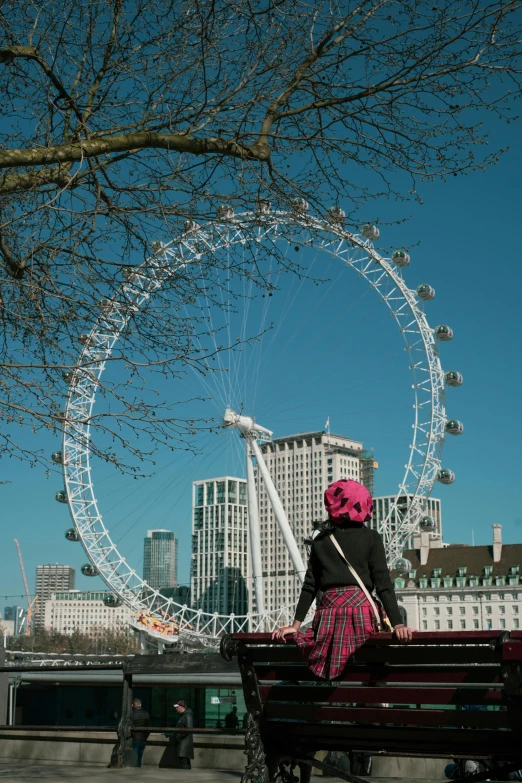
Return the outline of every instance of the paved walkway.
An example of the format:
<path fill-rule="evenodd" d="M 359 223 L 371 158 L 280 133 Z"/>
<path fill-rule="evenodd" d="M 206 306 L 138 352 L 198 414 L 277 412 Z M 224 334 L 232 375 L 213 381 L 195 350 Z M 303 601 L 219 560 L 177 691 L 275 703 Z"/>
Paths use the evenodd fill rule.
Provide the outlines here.
<path fill-rule="evenodd" d="M 145 767 L 138 769 L 113 770 L 98 766 L 86 765 L 79 766 L 57 765 L 39 765 L 22 762 L 0 762 L 0 780 L 4 783 L 21 783 L 21 781 L 41 781 L 45 783 L 74 783 L 78 781 L 90 781 L 90 783 L 117 783 L 118 780 L 135 783 L 239 783 L 241 776 L 239 771 L 196 769 L 189 771 L 177 769 L 160 769 L 152 767 Z M 368 783 L 402 783 L 399 778 L 389 779 L 367 778 Z M 312 776 L 314 783 L 339 780 L 320 776 Z M 420 781 L 408 779 L 407 783 L 435 783 L 426 780 Z"/>

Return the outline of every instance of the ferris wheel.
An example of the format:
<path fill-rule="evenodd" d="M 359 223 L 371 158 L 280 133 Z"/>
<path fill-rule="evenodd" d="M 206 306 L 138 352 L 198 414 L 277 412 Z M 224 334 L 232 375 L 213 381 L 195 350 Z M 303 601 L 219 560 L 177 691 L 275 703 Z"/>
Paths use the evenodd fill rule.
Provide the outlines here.
<path fill-rule="evenodd" d="M 63 435 L 62 449 L 52 455 L 53 461 L 63 467 L 64 488 L 56 493 L 56 501 L 68 505 L 74 524 L 65 534 L 70 541 L 81 541 L 89 560 L 81 569 L 84 576 L 100 575 L 109 589 L 106 600 L 107 606 L 127 605 L 136 616 L 168 625 L 171 635 L 214 645 L 223 634 L 233 631 L 267 630 L 292 619 L 294 606 L 286 606 L 274 611 L 265 611 L 262 595 L 259 558 L 252 557 L 256 588 L 257 612 L 241 616 L 210 613 L 181 604 L 151 588 L 121 554 L 104 523 L 95 492 L 90 455 L 90 422 L 101 378 L 113 349 L 133 314 L 178 270 L 200 264 L 205 254 L 240 247 L 290 241 L 300 247 L 311 246 L 356 272 L 385 304 L 403 336 L 412 375 L 414 417 L 409 455 L 398 492 L 380 529 L 389 564 L 400 571 L 409 571 L 409 564 L 401 554 L 414 533 L 436 531 L 437 521 L 427 514 L 427 501 L 435 483 L 451 484 L 456 479 L 452 471 L 441 464 L 441 451 L 446 435 L 460 435 L 463 430 L 462 422 L 445 417 L 445 386 L 460 386 L 463 380 L 460 372 L 442 370 L 437 344 L 454 338 L 449 325 L 429 326 L 422 304 L 435 298 L 435 290 L 427 283 L 410 290 L 402 275 L 411 262 L 408 252 L 396 249 L 388 259 L 380 255 L 372 245 L 379 237 L 379 228 L 366 223 L 358 234 L 345 230 L 345 213 L 337 207 L 330 208 L 327 220 L 309 214 L 306 201 L 296 200 L 291 211 L 272 211 L 269 203 L 262 200 L 254 211 L 236 214 L 228 207 L 219 208 L 216 220 L 202 226 L 187 220 L 184 234 L 166 244 L 156 243 L 153 254 L 143 265 L 126 269 L 118 297 L 100 302 L 100 316 L 89 334 L 80 335 L 81 350 L 76 369 L 63 373 L 68 387 L 67 405 L 60 415 Z M 223 427 L 238 430 L 246 449 L 249 529 L 251 542 L 260 542 L 251 458 L 255 458 L 297 575 L 302 582 L 304 566 L 284 509 L 257 442 L 269 440 L 272 433 L 249 416 L 228 409 L 223 412 Z M 168 641 L 162 633 L 151 630 L 151 634 Z"/>

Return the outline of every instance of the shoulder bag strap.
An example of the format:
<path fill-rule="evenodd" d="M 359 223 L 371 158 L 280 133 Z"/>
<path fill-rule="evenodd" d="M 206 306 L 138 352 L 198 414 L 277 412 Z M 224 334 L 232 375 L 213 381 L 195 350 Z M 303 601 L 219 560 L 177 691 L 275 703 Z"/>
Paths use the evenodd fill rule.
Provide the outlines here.
<path fill-rule="evenodd" d="M 356 580 L 359 586 L 364 593 L 370 604 L 374 613 L 379 631 L 383 631 L 383 624 L 377 607 L 370 593 L 359 576 L 356 571 L 351 565 L 345 556 L 340 546 L 333 533 L 330 533 L 329 537 L 339 553 L 341 557 Z"/>

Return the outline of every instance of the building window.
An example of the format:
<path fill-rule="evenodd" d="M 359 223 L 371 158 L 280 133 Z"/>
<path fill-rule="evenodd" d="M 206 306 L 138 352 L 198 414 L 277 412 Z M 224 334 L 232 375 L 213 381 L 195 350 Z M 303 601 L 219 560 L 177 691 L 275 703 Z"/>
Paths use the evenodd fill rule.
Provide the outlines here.
<path fill-rule="evenodd" d="M 440 609 L 439 607 L 435 607 L 434 609 L 434 613 L 437 617 L 440 613 Z"/>
<path fill-rule="evenodd" d="M 465 577 L 467 572 L 467 567 L 459 567 L 458 570 L 458 576 L 461 577 Z"/>
<path fill-rule="evenodd" d="M 448 624 L 448 630 L 453 630 L 453 622 L 452 620 L 448 620 L 447 626 Z"/>
<path fill-rule="evenodd" d="M 428 608 L 424 607 L 422 609 L 422 615 L 425 616 L 427 615 L 427 609 Z"/>
<path fill-rule="evenodd" d="M 466 629 L 466 621 L 463 619 L 461 619 L 460 622 L 460 628 L 462 629 Z"/>
<path fill-rule="evenodd" d="M 461 615 L 465 615 L 466 608 L 461 606 L 460 609 L 460 613 Z"/>
<path fill-rule="evenodd" d="M 436 620 L 434 624 L 436 630 L 440 630 L 440 621 L 438 620 Z"/>
<path fill-rule="evenodd" d="M 486 608 L 486 612 L 487 614 L 491 614 L 492 613 L 492 609 L 491 606 L 487 606 Z"/>
<path fill-rule="evenodd" d="M 520 627 L 519 620 L 518 618 L 514 618 L 512 622 L 512 625 L 514 629 L 518 629 Z"/>
<path fill-rule="evenodd" d="M 501 618 L 499 622 L 500 623 L 500 627 L 501 629 L 505 629 L 506 627 L 506 623 L 505 619 Z"/>
<path fill-rule="evenodd" d="M 446 611 L 448 615 L 452 615 L 453 611 L 452 607 L 447 607 Z"/>
<path fill-rule="evenodd" d="M 480 628 L 479 627 L 479 623 L 478 619 L 474 619 L 473 622 L 473 627 L 476 629 Z"/>
<path fill-rule="evenodd" d="M 501 614 L 505 614 L 505 606 L 499 606 L 499 613 Z"/>
<path fill-rule="evenodd" d="M 479 613 L 479 609 L 478 606 L 473 606 L 473 614 L 477 615 Z"/>

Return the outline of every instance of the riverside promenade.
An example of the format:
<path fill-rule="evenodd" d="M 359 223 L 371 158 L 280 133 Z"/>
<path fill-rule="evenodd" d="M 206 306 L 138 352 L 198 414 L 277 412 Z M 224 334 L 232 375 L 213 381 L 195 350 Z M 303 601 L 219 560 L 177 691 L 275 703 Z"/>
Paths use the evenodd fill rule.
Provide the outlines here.
<path fill-rule="evenodd" d="M 189 771 L 180 769 L 130 768 L 118 770 L 104 768 L 97 765 L 39 765 L 23 762 L 0 762 L 0 780 L 4 783 L 19 783 L 23 781 L 42 781 L 42 783 L 91 783 L 114 783 L 118 780 L 135 783 L 196 783 L 239 783 L 243 772 L 214 769 L 193 769 Z M 429 783 L 436 783 L 427 779 L 399 778 L 367 778 L 369 783 Z M 328 778 L 312 775 L 313 783 L 329 780 L 333 783 L 339 778 Z"/>

